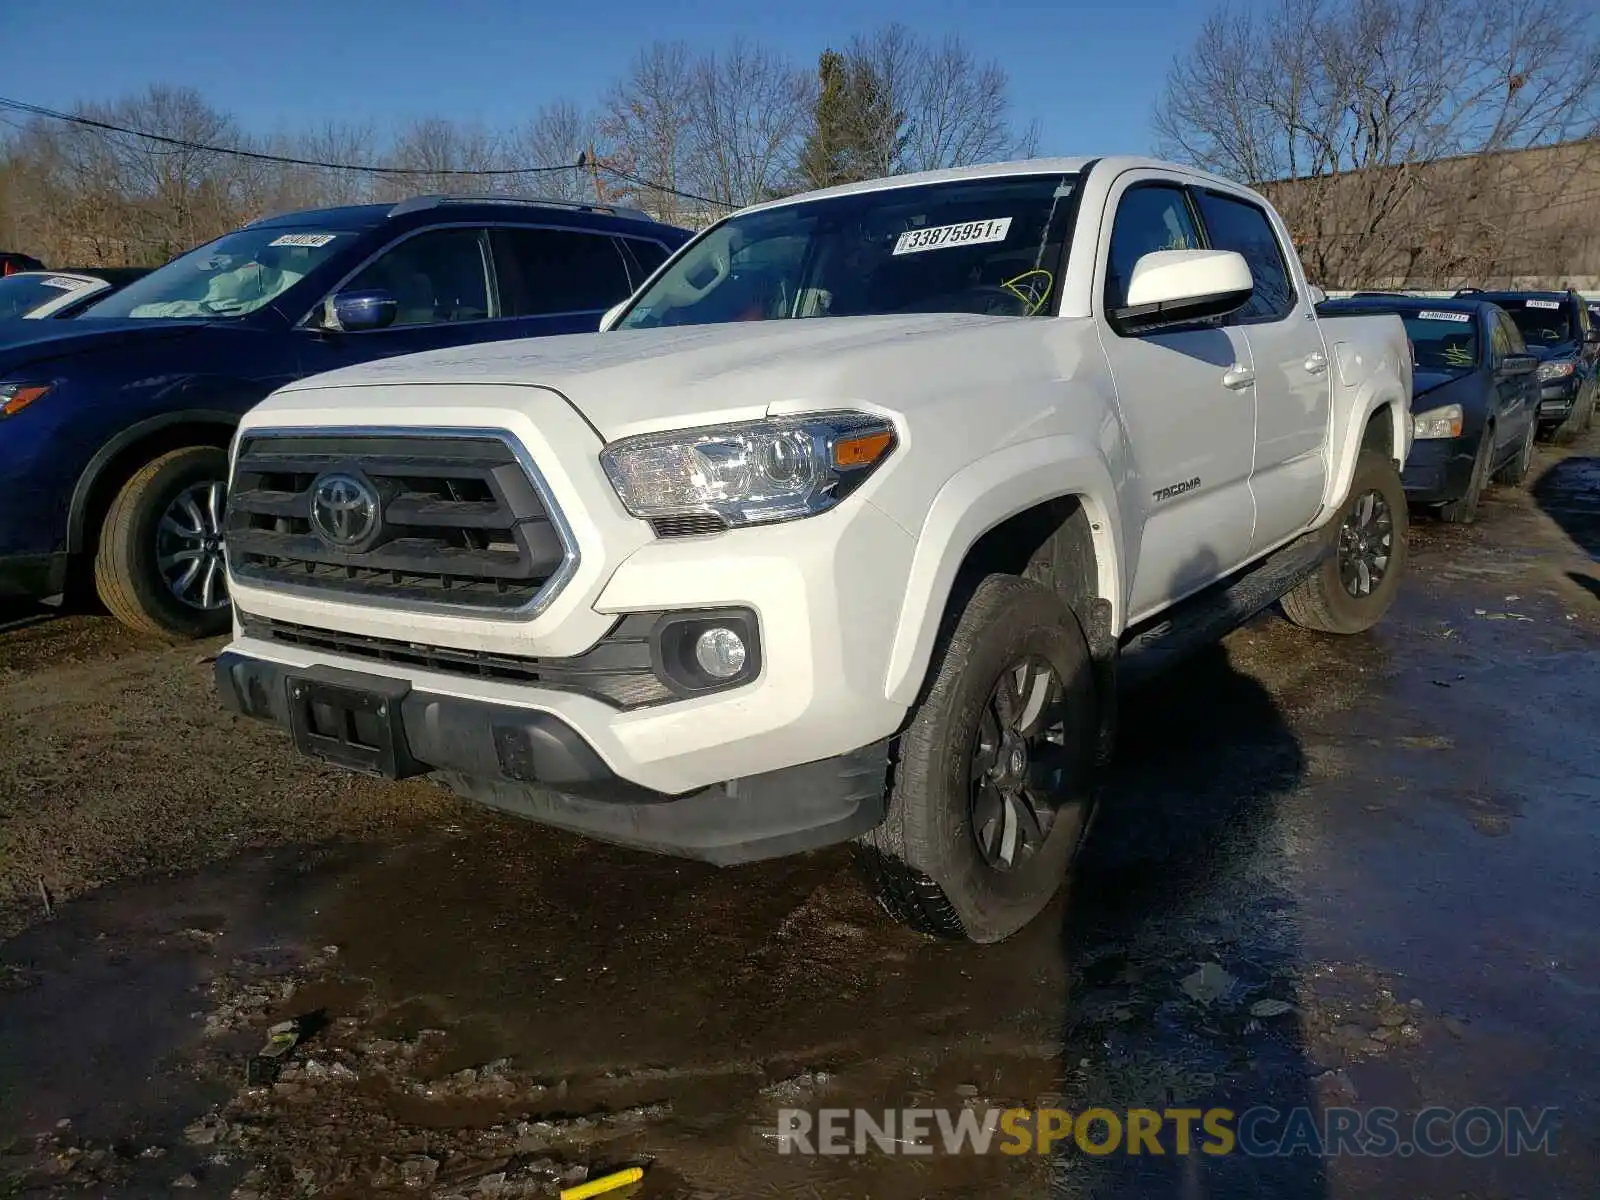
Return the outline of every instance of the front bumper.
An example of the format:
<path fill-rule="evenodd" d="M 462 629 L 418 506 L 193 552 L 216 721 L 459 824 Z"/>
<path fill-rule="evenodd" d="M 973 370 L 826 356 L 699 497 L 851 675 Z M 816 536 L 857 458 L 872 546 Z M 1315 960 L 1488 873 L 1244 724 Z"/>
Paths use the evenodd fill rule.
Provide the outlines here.
<path fill-rule="evenodd" d="M 676 797 L 621 780 L 581 732 L 552 712 L 431 692 L 394 677 L 321 666 L 290 667 L 230 650 L 218 656 L 214 670 L 219 695 L 228 709 L 290 729 L 303 752 L 339 765 L 394 779 L 436 770 L 458 792 L 481 803 L 617 844 L 725 864 L 777 857 L 855 838 L 883 819 L 888 757 L 886 739 L 832 758 L 722 782 Z"/>
<path fill-rule="evenodd" d="M 1414 441 L 1402 475 L 1402 484 L 1408 500 L 1420 504 L 1443 504 L 1459 498 L 1468 491 L 1478 446 L 1478 436 L 1449 439 L 1419 439 Z"/>
<path fill-rule="evenodd" d="M 1571 412 L 1580 394 L 1579 382 L 1573 375 L 1560 380 L 1541 384 L 1538 411 L 1538 419 L 1542 422 L 1553 422 L 1565 419 Z"/>

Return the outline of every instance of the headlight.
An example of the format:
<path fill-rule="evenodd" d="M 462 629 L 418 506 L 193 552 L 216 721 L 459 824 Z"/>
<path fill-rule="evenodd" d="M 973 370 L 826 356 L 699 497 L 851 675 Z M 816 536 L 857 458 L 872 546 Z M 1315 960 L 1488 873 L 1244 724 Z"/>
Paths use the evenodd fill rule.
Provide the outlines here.
<path fill-rule="evenodd" d="M 1413 437 L 1418 440 L 1451 438 L 1460 437 L 1463 426 L 1463 413 L 1460 404 L 1451 404 L 1414 415 L 1413 422 Z"/>
<path fill-rule="evenodd" d="M 1576 366 L 1575 362 L 1569 361 L 1544 362 L 1537 368 L 1537 377 L 1539 381 L 1550 381 L 1564 378 L 1573 374 Z"/>
<path fill-rule="evenodd" d="M 733 526 L 790 520 L 825 511 L 862 483 L 890 454 L 897 443 L 892 425 L 880 418 L 857 412 L 830 412 L 639 436 L 618 441 L 602 450 L 601 461 L 620 499 L 631 515 L 645 519 L 709 515 Z"/>
<path fill-rule="evenodd" d="M 54 385 L 50 383 L 0 383 L 0 419 L 14 416 L 49 392 Z"/>

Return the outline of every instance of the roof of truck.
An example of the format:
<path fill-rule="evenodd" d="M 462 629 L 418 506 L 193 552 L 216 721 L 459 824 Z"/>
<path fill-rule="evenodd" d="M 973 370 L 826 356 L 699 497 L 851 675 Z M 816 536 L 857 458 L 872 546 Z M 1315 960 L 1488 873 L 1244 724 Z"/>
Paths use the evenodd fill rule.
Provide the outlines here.
<path fill-rule="evenodd" d="M 1195 168 L 1142 156 L 1077 156 L 1073 157 L 1045 157 L 984 164 L 899 175 L 825 188 L 751 206 L 743 211 L 750 212 L 800 202 L 921 185 L 975 179 L 1017 176 L 1079 173 L 1091 165 L 1117 173 L 1133 169 L 1155 169 L 1188 175 L 1237 189 L 1245 185 Z"/>

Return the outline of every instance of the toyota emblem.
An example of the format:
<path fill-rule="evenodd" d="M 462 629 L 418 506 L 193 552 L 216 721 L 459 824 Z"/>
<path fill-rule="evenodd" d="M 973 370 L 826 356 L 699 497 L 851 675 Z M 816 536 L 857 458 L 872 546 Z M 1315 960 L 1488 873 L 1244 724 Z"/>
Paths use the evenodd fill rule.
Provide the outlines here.
<path fill-rule="evenodd" d="M 380 526 L 380 499 L 373 487 L 363 479 L 350 473 L 332 472 L 319 477 L 312 486 L 310 520 L 313 528 L 322 539 L 334 548 L 349 549 L 360 545 L 373 537 Z"/>

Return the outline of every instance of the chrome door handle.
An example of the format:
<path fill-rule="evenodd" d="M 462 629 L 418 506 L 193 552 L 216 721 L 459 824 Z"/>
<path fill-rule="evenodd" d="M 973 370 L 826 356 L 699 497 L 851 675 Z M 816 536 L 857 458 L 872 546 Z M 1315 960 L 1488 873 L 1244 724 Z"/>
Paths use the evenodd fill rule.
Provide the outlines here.
<path fill-rule="evenodd" d="M 1236 363 L 1225 372 L 1222 379 L 1223 386 L 1232 390 L 1242 390 L 1252 385 L 1255 380 L 1255 373 L 1251 368 Z"/>
<path fill-rule="evenodd" d="M 1320 351 L 1310 355 L 1304 362 L 1304 369 L 1311 374 L 1319 374 L 1327 370 L 1328 364 L 1328 358 Z"/>

